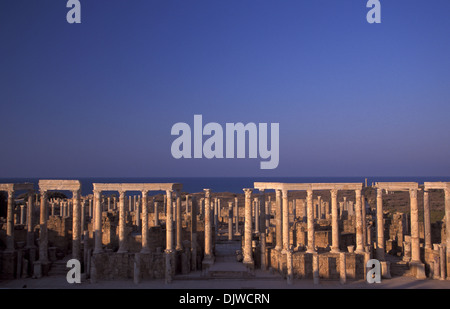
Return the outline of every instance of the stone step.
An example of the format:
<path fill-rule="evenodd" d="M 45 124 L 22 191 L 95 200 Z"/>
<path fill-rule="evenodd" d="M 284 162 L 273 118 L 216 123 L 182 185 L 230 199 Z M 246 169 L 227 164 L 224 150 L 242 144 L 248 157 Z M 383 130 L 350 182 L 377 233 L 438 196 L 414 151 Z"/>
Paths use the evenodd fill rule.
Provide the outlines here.
<path fill-rule="evenodd" d="M 401 261 L 396 263 L 391 263 L 390 268 L 391 277 L 392 276 L 398 277 L 401 276 L 406 276 L 410 275 L 410 270 L 408 264 L 405 262 Z"/>
<path fill-rule="evenodd" d="M 232 279 L 236 279 L 240 278 L 242 279 L 250 277 L 251 275 L 246 267 L 242 263 L 236 262 L 221 262 L 213 264 L 208 270 L 208 277 L 211 278 Z"/>

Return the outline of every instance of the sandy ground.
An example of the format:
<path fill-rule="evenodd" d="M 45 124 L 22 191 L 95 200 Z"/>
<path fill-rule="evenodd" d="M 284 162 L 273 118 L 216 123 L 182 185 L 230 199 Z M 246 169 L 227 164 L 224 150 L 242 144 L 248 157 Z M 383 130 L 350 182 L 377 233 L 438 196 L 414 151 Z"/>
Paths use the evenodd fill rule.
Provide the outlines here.
<path fill-rule="evenodd" d="M 450 289 L 450 280 L 419 280 L 409 277 L 398 277 L 390 279 L 383 279 L 381 283 L 377 283 L 369 284 L 364 281 L 349 281 L 345 284 L 341 284 L 337 281 L 327 281 L 323 280 L 317 285 L 313 284 L 312 280 L 294 280 L 293 284 L 288 285 L 286 281 L 280 278 L 258 279 L 244 280 L 246 279 L 215 279 L 205 280 L 201 279 L 191 280 L 175 280 L 170 284 L 165 284 L 163 280 L 149 280 L 143 281 L 139 284 L 134 284 L 132 280 L 102 281 L 92 284 L 87 280 L 82 280 L 81 284 L 69 284 L 64 276 L 46 277 L 39 279 L 31 279 L 31 278 L 7 281 L 0 281 L 0 289 L 20 289 L 24 288 L 31 289 L 137 289 L 233 289 Z"/>

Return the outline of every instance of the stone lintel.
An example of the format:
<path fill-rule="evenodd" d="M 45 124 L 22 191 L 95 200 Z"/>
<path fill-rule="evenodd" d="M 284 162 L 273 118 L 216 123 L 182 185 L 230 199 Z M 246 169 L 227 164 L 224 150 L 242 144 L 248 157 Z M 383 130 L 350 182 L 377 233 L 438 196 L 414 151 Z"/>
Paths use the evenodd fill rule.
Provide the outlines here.
<path fill-rule="evenodd" d="M 39 188 L 41 192 L 44 191 L 56 190 L 63 191 L 71 191 L 80 190 L 81 188 L 81 184 L 79 180 L 39 180 Z"/>
<path fill-rule="evenodd" d="M 93 183 L 93 187 L 94 191 L 153 191 L 157 191 L 178 190 L 182 190 L 182 184 L 178 183 Z"/>

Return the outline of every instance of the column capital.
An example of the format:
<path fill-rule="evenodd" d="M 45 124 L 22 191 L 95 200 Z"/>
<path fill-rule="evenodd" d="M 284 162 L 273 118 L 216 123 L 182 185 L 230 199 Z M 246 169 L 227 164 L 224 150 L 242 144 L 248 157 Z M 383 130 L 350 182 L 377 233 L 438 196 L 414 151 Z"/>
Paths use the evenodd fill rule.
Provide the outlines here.
<path fill-rule="evenodd" d="M 142 190 L 141 193 L 143 197 L 146 196 L 147 198 L 149 191 L 147 190 Z"/>
<path fill-rule="evenodd" d="M 361 189 L 356 189 L 358 190 L 355 190 L 356 198 L 358 198 L 356 199 L 361 198 Z"/>
<path fill-rule="evenodd" d="M 208 198 L 210 198 L 211 193 L 211 189 L 203 189 L 205 193 L 205 197 Z"/>
<path fill-rule="evenodd" d="M 378 198 L 382 197 L 383 191 L 383 189 L 379 188 L 377 188 L 376 192 L 377 190 L 377 196 Z"/>
<path fill-rule="evenodd" d="M 251 196 L 251 195 L 253 191 L 253 189 L 249 188 L 244 188 L 243 190 L 245 193 L 246 198 L 247 196 Z"/>
<path fill-rule="evenodd" d="M 166 190 L 166 195 L 168 195 L 172 196 L 172 193 L 175 191 L 170 189 L 168 190 Z"/>
<path fill-rule="evenodd" d="M 279 189 L 274 190 L 276 191 L 276 196 L 279 197 L 282 195 L 282 191 L 283 190 Z"/>
<path fill-rule="evenodd" d="M 330 190 L 331 196 L 331 197 L 336 199 L 337 198 L 338 190 L 336 189 L 332 189 Z"/>
<path fill-rule="evenodd" d="M 413 198 L 417 198 L 417 189 L 409 189 L 410 197 Z"/>
<path fill-rule="evenodd" d="M 282 191 L 282 196 L 284 197 L 288 197 L 288 190 L 284 189 Z"/>

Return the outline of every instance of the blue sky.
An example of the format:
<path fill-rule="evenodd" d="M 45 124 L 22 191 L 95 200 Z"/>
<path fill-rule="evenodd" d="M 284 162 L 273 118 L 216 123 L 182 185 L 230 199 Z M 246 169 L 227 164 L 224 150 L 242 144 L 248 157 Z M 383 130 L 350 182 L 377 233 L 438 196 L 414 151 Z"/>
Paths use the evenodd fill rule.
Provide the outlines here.
<path fill-rule="evenodd" d="M 0 177 L 115 177 L 274 176 L 450 176 L 450 4 L 449 0 L 413 1 L 381 1 L 382 24 L 368 24 L 366 1 L 342 0 L 259 0 L 195 1 L 111 0 L 81 1 L 82 24 L 66 23 L 66 1 L 1 0 L 0 6 Z M 193 124 L 193 114 L 202 114 L 204 122 L 280 123 L 280 163 L 276 170 L 259 170 L 260 159 L 173 159 L 170 152 L 172 125 L 178 122 Z"/>

